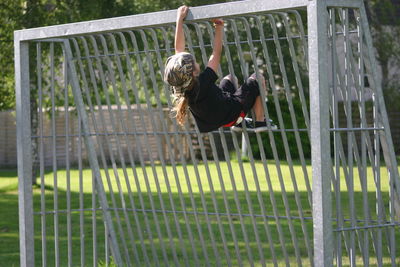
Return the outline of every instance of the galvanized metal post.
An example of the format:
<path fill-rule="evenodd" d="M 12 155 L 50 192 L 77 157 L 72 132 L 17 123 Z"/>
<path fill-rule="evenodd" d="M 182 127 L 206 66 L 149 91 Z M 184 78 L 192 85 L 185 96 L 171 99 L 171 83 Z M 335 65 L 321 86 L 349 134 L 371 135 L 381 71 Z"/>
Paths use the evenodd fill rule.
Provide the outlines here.
<path fill-rule="evenodd" d="M 29 46 L 27 42 L 20 42 L 19 34 L 15 34 L 14 42 L 15 60 L 16 105 L 17 139 L 18 175 L 18 186 L 19 208 L 19 225 L 20 247 L 20 266 L 34 266 L 34 238 L 33 215 L 32 192 L 32 168 L 31 137 L 30 106 L 29 51 Z"/>
<path fill-rule="evenodd" d="M 388 166 L 391 173 L 391 179 L 393 179 L 395 192 L 396 196 L 397 202 L 399 202 L 400 196 L 400 179 L 394 147 L 387 114 L 386 107 L 384 99 L 382 92 L 382 88 L 381 79 L 378 74 L 378 64 L 374 53 L 373 44 L 372 38 L 368 23 L 366 10 L 364 5 L 361 5 L 360 11 L 362 19 L 361 22 L 361 26 L 363 30 L 367 49 L 370 56 L 371 65 L 373 80 L 375 81 L 377 98 L 378 104 L 381 110 L 381 117 L 383 126 L 385 130 L 386 140 L 387 144 L 386 146 L 388 151 L 384 151 L 384 156 L 388 157 L 386 161 L 391 165 Z M 395 214 L 400 217 L 400 210 L 394 210 Z M 396 205 L 400 207 L 400 203 Z"/>
<path fill-rule="evenodd" d="M 312 172 L 313 182 L 312 190 L 313 192 L 313 218 L 314 240 L 314 262 L 315 266 L 332 266 L 333 262 L 333 242 L 331 214 L 331 169 L 329 127 L 329 90 L 327 73 L 329 72 L 327 51 L 328 45 L 327 5 L 325 0 L 310 0 L 307 9 L 308 13 L 309 75 L 310 94 L 311 136 Z"/>
<path fill-rule="evenodd" d="M 96 188 L 99 195 L 99 198 L 107 231 L 110 234 L 111 250 L 113 254 L 115 264 L 118 266 L 123 266 L 123 263 L 118 243 L 112 221 L 112 218 L 110 214 L 110 208 L 108 204 L 106 194 L 101 176 L 99 164 L 96 155 L 93 142 L 89 135 L 90 132 L 88 119 L 84 107 L 83 99 L 76 74 L 77 73 L 72 58 L 72 54 L 69 42 L 70 41 L 66 40 L 63 43 L 69 72 L 71 78 L 70 80 L 75 102 L 82 124 L 82 130 L 87 150 L 88 150 L 90 165 L 94 175 L 96 184 Z"/>

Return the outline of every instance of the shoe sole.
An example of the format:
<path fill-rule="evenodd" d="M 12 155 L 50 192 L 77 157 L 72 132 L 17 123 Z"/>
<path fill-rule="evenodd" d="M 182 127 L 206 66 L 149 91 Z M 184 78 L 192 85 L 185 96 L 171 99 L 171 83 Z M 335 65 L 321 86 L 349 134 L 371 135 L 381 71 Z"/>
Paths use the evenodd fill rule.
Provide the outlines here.
<path fill-rule="evenodd" d="M 278 129 L 277 126 L 272 126 L 270 127 L 266 126 L 262 126 L 264 127 L 260 127 L 254 128 L 254 132 L 262 132 L 272 130 L 276 130 Z"/>
<path fill-rule="evenodd" d="M 255 132 L 255 133 L 268 131 L 271 130 L 275 130 L 279 129 L 275 126 L 272 126 L 269 128 L 266 126 L 262 127 L 252 128 L 246 128 L 247 132 Z M 235 132 L 243 132 L 243 128 L 239 127 L 237 127 L 233 126 L 232 128 L 231 126 L 231 130 Z"/>
<path fill-rule="evenodd" d="M 232 129 L 231 130 L 235 132 L 242 132 L 243 130 L 243 128 L 242 127 L 238 127 L 234 126 L 230 128 Z"/>

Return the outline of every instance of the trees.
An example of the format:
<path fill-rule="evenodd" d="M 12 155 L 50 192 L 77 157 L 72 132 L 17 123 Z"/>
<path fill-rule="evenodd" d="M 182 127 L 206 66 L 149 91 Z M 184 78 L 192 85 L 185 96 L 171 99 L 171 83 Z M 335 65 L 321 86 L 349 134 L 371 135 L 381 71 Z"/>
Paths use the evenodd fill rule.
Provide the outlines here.
<path fill-rule="evenodd" d="M 2 0 L 0 4 L 0 22 L 2 26 L 0 32 L 0 110 L 12 109 L 15 104 L 14 90 L 13 41 L 13 31 L 19 29 L 97 19 L 171 9 L 176 8 L 183 3 L 192 6 L 216 3 L 222 1 L 210 0 L 201 1 L 195 0 L 178 1 L 174 0 L 169 1 L 155 0 L 73 0 Z M 391 72 L 396 66 L 400 66 L 400 18 L 400 3 L 396 0 L 370 0 L 365 2 L 371 27 L 378 60 L 382 68 L 383 87 L 386 92 L 400 96 L 400 92 L 397 88 L 399 83 L 399 75 Z M 388 101 L 388 106 L 391 107 L 392 96 Z"/>
<path fill-rule="evenodd" d="M 11 109 L 15 106 L 14 83 L 14 72 L 13 43 L 13 31 L 21 27 L 22 17 L 22 1 L 14 0 L 3 0 L 0 4 L 0 25 L 2 25 L 0 28 L 0 110 L 6 110 Z"/>
<path fill-rule="evenodd" d="M 37 27 L 75 22 L 121 16 L 144 13 L 148 12 L 173 9 L 184 3 L 190 6 L 203 5 L 221 2 L 216 0 L 206 0 L 202 1 L 194 0 L 187 0 L 183 1 L 173 0 L 169 1 L 155 0 L 151 1 L 147 0 L 49 0 L 2 0 L 0 6 L 0 39 L 0 110 L 7 110 L 15 108 L 13 45 L 13 32 L 20 29 Z"/>
<path fill-rule="evenodd" d="M 400 111 L 400 107 L 398 104 L 400 100 L 400 72 L 398 71 L 400 68 L 400 2 L 396 0 L 372 0 L 370 1 L 365 1 L 366 8 L 371 29 L 371 33 L 373 38 L 374 46 L 376 50 L 377 59 L 381 68 L 382 80 L 382 86 L 388 110 L 393 110 Z"/>

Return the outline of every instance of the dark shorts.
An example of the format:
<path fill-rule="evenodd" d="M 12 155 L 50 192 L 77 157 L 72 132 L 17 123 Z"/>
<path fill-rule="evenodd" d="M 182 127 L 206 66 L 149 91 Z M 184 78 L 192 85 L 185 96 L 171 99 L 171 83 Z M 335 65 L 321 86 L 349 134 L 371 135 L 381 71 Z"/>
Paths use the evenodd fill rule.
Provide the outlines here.
<path fill-rule="evenodd" d="M 253 107 L 256 99 L 256 97 L 260 95 L 259 86 L 257 81 L 253 79 L 247 79 L 245 83 L 241 87 L 237 88 L 229 79 L 222 79 L 219 86 L 223 91 L 231 97 L 236 99 L 237 101 L 241 103 L 243 112 L 246 113 Z"/>

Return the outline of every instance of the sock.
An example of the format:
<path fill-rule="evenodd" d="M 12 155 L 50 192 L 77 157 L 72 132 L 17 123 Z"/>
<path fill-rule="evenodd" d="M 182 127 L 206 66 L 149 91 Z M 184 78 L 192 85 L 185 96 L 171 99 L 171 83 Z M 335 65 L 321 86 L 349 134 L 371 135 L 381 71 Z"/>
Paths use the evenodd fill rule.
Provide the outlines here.
<path fill-rule="evenodd" d="M 266 125 L 266 121 L 264 120 L 262 121 L 256 121 L 255 123 L 255 127 L 267 126 Z"/>

